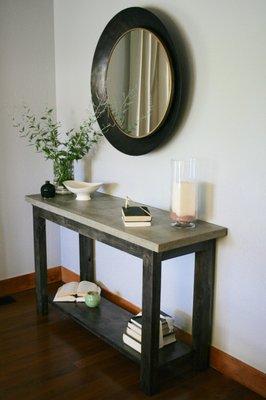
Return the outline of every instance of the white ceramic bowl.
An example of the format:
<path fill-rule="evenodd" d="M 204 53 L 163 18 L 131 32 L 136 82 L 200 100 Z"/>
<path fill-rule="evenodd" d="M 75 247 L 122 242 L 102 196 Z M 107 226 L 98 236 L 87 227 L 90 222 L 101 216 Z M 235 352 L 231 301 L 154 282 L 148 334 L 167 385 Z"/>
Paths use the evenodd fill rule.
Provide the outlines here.
<path fill-rule="evenodd" d="M 89 200 L 91 200 L 90 194 L 96 191 L 102 184 L 103 183 L 91 183 L 78 181 L 72 180 L 68 180 L 70 181 L 64 181 L 64 184 L 67 189 L 71 192 L 75 194 L 76 194 L 76 200 L 84 201 Z"/>

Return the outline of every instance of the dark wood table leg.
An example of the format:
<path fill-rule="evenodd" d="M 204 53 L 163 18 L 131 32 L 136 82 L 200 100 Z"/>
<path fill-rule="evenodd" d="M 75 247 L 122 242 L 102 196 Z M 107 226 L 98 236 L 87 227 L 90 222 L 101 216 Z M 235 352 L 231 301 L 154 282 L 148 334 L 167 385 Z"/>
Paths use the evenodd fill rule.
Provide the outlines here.
<path fill-rule="evenodd" d="M 193 306 L 193 322 L 192 326 L 193 346 L 195 353 L 195 361 L 194 365 L 196 370 L 205 370 L 209 365 L 209 354 L 211 342 L 212 330 L 212 313 L 213 305 L 214 283 L 215 261 L 215 248 L 216 240 L 211 240 L 206 243 L 206 249 L 202 251 L 196 252 L 195 257 L 194 295 Z"/>
<path fill-rule="evenodd" d="M 142 301 L 142 311 L 143 315 L 142 332 L 142 342 L 141 371 L 140 380 L 142 390 L 148 395 L 155 394 L 158 390 L 158 378 L 159 356 L 159 327 L 160 305 L 161 283 L 161 255 L 145 249 L 143 256 L 143 278 Z"/>
<path fill-rule="evenodd" d="M 34 239 L 34 247 L 35 269 L 36 290 L 37 304 L 37 309 L 38 313 L 44 315 L 48 313 L 48 308 L 47 285 L 47 266 L 46 243 L 46 220 L 39 215 L 39 209 L 33 206 L 33 217 Z"/>
<path fill-rule="evenodd" d="M 94 280 L 94 243 L 93 239 L 92 239 L 81 234 L 79 234 L 79 244 L 80 266 L 80 280 L 87 280 L 93 282 Z"/>

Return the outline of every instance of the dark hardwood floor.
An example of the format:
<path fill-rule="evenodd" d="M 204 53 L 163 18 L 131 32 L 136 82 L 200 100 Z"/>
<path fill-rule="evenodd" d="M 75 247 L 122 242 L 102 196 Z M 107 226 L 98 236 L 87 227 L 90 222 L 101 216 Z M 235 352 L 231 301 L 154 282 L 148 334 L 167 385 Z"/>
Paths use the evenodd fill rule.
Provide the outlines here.
<path fill-rule="evenodd" d="M 52 399 L 75 400 L 96 400 L 109 399 L 119 400 L 148 398 L 139 389 L 138 383 L 139 367 L 130 361 L 99 339 L 95 337 L 53 308 L 50 308 L 50 314 L 46 317 L 38 317 L 35 312 L 35 302 L 34 291 L 31 290 L 14 295 L 16 302 L 0 306 L 0 400 L 48 400 Z M 209 370 L 202 373 L 187 372 L 174 379 L 169 379 L 162 384 L 160 393 L 152 399 L 205 400 L 253 400 L 262 398 L 244 387 L 213 370 Z"/>

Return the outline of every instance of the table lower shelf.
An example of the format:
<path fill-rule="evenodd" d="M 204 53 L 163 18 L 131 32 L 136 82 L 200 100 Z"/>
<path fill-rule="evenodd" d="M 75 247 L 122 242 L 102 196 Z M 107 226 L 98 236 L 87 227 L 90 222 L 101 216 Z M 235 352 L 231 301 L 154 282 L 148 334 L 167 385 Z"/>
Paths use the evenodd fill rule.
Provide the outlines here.
<path fill-rule="evenodd" d="M 49 295 L 49 302 L 58 309 L 81 325 L 92 333 L 106 342 L 126 356 L 135 362 L 140 363 L 141 359 L 141 355 L 133 349 L 123 343 L 122 336 L 126 329 L 128 322 L 133 315 L 129 312 L 104 298 L 101 298 L 100 306 L 96 308 L 89 308 L 83 303 L 53 302 L 54 295 Z M 174 343 L 170 344 L 159 350 L 159 366 L 162 367 L 178 359 L 187 359 L 192 353 L 192 348 L 179 340 Z"/>

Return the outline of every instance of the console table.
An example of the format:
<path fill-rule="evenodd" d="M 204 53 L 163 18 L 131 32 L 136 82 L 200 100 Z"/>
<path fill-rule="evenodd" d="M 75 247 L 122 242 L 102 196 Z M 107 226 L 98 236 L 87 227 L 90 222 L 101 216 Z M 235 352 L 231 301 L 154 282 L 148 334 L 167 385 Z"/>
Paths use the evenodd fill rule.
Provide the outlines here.
<path fill-rule="evenodd" d="M 95 193 L 91 201 L 77 201 L 73 195 L 58 195 L 51 199 L 44 199 L 39 195 L 27 195 L 26 199 L 33 207 L 34 244 L 35 260 L 37 303 L 38 312 L 44 315 L 48 312 L 46 240 L 46 219 L 79 233 L 80 269 L 80 279 L 94 281 L 94 268 L 93 241 L 96 240 L 143 259 L 142 302 L 143 323 L 142 330 L 142 355 L 123 343 L 122 335 L 132 314 L 103 298 L 99 307 L 95 309 L 88 309 L 84 304 L 74 303 L 52 303 L 58 308 L 84 327 L 114 347 L 126 356 L 140 364 L 140 383 L 142 390 L 150 396 L 158 391 L 158 376 L 161 369 L 172 364 L 176 361 L 191 358 L 196 369 L 202 370 L 208 367 L 212 328 L 212 311 L 214 284 L 215 254 L 216 239 L 227 234 L 226 228 L 199 220 L 195 229 L 178 229 L 170 226 L 169 212 L 150 207 L 153 217 L 152 226 L 143 228 L 126 228 L 122 222 L 121 211 L 124 199 L 100 193 Z M 171 344 L 159 350 L 159 325 L 161 282 L 161 269 L 162 261 L 195 252 L 195 266 L 192 333 L 193 341 L 191 347 L 179 341 Z"/>

